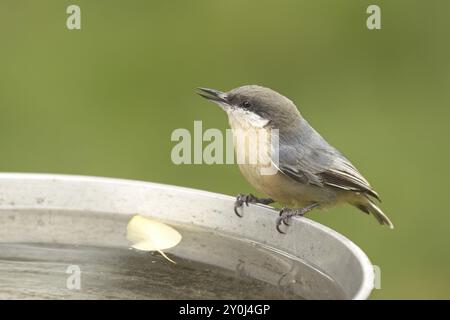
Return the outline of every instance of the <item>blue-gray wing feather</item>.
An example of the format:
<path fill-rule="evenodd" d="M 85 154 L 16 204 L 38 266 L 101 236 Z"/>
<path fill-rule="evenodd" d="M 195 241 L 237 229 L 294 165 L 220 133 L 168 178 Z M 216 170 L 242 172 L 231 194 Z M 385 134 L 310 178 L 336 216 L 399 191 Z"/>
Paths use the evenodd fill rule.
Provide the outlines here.
<path fill-rule="evenodd" d="M 278 156 L 278 168 L 282 173 L 298 182 L 305 184 L 310 184 L 322 187 L 327 186 L 343 190 L 359 192 L 365 193 L 379 199 L 378 195 L 372 188 L 369 183 L 359 172 L 348 159 L 344 156 L 336 149 L 330 145 L 304 120 L 298 128 L 296 134 L 280 135 L 279 139 Z"/>

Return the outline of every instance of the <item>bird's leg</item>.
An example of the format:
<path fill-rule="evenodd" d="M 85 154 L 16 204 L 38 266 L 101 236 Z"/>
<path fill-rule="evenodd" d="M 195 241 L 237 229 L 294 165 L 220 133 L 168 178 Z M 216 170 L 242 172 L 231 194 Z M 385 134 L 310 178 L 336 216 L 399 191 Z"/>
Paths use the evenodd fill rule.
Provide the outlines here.
<path fill-rule="evenodd" d="M 280 211 L 279 216 L 276 221 L 276 228 L 279 232 L 284 234 L 286 232 L 283 232 L 280 228 L 281 223 L 286 224 L 284 225 L 289 226 L 289 220 L 294 216 L 303 216 L 308 212 L 317 207 L 318 207 L 318 203 L 314 203 L 312 204 L 302 208 L 293 208 L 295 209 L 288 208 L 284 208 Z"/>
<path fill-rule="evenodd" d="M 239 194 L 236 198 L 236 200 L 234 206 L 234 212 L 235 212 L 237 216 L 242 217 L 242 215 L 238 213 L 238 208 L 240 208 L 245 204 L 247 207 L 250 203 L 257 204 L 264 204 L 266 205 L 274 202 L 274 200 L 270 198 L 259 198 L 251 194 Z"/>

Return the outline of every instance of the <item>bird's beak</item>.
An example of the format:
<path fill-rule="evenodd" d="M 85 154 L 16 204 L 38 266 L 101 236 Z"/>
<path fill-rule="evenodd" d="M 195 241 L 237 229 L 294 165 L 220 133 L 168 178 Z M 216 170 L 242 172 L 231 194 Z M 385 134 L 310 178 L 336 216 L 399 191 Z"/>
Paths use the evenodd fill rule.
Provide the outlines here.
<path fill-rule="evenodd" d="M 220 91 L 214 89 L 204 88 L 198 88 L 198 94 L 206 99 L 214 102 L 220 105 L 222 108 L 229 107 L 229 102 L 228 102 L 226 94 Z"/>

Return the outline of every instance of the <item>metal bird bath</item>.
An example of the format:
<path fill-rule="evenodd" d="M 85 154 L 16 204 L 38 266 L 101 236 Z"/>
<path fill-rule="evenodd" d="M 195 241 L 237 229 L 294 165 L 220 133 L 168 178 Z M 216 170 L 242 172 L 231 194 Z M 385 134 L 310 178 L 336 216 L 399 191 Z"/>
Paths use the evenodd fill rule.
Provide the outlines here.
<path fill-rule="evenodd" d="M 269 207 L 252 205 L 245 207 L 243 218 L 238 218 L 233 211 L 234 197 L 186 188 L 137 181 L 77 176 L 3 173 L 0 178 L 0 298 L 49 299 L 237 299 L 367 299 L 373 287 L 373 268 L 366 255 L 352 242 L 330 229 L 306 218 L 294 219 L 286 235 L 279 234 L 274 227 L 276 211 Z M 147 253 L 130 250 L 125 235 L 127 222 L 136 213 L 168 224 L 179 230 L 183 238 L 178 246 L 165 251 L 177 264 L 170 263 L 157 252 Z"/>

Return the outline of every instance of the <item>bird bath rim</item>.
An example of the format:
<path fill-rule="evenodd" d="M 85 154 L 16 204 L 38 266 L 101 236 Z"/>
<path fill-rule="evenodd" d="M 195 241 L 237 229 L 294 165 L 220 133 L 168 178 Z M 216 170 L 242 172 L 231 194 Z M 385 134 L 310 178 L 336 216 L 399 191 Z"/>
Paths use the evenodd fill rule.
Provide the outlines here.
<path fill-rule="evenodd" d="M 286 235 L 279 234 L 275 229 L 275 216 L 278 212 L 269 206 L 255 205 L 246 206 L 243 219 L 236 217 L 233 211 L 234 197 L 206 191 L 157 183 L 111 178 L 71 175 L 22 173 L 0 173 L 0 215 L 4 210 L 33 209 L 51 209 L 113 212 L 119 214 L 132 214 L 137 213 L 175 222 L 189 223 L 235 235 L 285 251 L 320 267 L 334 278 L 344 289 L 349 298 L 358 300 L 368 298 L 373 288 L 374 278 L 373 267 L 365 253 L 346 237 L 327 227 L 307 218 L 294 219 Z M 169 202 L 175 210 L 166 210 Z M 345 264 L 340 263 L 342 259 L 347 259 Z"/>

